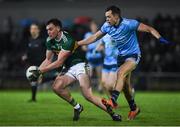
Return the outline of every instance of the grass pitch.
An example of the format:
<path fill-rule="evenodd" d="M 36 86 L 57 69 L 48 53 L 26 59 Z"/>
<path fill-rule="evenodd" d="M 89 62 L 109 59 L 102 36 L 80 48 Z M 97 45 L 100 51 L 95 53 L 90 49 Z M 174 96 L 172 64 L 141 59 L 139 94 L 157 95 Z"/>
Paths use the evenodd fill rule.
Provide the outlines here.
<path fill-rule="evenodd" d="M 112 121 L 110 116 L 85 100 L 81 95 L 80 92 L 73 92 L 72 94 L 76 100 L 84 105 L 84 110 L 79 121 L 75 122 L 72 121 L 73 110 L 71 106 L 67 103 L 61 99 L 56 96 L 52 91 L 44 92 L 39 91 L 38 94 L 36 103 L 31 103 L 27 102 L 30 96 L 30 91 L 0 91 L 0 126 L 8 125 L 27 126 L 40 126 L 38 125 L 47 126 L 51 125 L 56 126 L 62 126 L 60 125 L 67 126 L 119 126 L 123 125 L 124 126 L 145 126 L 149 125 L 154 126 L 159 125 L 163 126 L 180 125 L 180 92 L 136 92 L 136 103 L 141 107 L 141 112 L 137 118 L 133 121 L 127 121 L 127 115 L 129 110 L 127 102 L 125 100 L 123 95 L 121 94 L 119 99 L 120 109 L 115 110 L 123 116 L 123 121 L 121 122 Z M 106 96 L 104 95 L 95 94 L 101 96 Z"/>

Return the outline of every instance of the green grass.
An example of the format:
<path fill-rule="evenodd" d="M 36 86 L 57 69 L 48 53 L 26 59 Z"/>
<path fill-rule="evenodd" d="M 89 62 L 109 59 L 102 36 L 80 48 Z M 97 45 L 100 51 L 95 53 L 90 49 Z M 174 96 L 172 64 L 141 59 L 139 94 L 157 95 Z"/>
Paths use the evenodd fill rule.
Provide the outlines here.
<path fill-rule="evenodd" d="M 51 125 L 80 126 L 80 125 L 85 126 L 90 126 L 88 125 L 97 126 L 117 126 L 124 125 L 129 126 L 134 125 L 132 126 L 137 126 L 141 125 L 142 126 L 151 125 L 153 126 L 160 125 L 164 126 L 169 125 L 180 125 L 180 93 L 176 92 L 137 92 L 136 95 L 137 104 L 141 107 L 141 112 L 139 116 L 133 121 L 127 121 L 127 114 L 129 110 L 127 103 L 124 99 L 123 94 L 119 99 L 119 103 L 122 108 L 115 110 L 123 116 L 123 122 L 118 122 L 112 121 L 110 117 L 107 114 L 88 102 L 83 98 L 79 92 L 73 92 L 72 94 L 77 101 L 83 104 L 84 110 L 81 115 L 81 119 L 77 122 L 73 122 L 72 119 L 73 110 L 71 106 L 67 103 L 61 99 L 59 99 L 52 91 L 46 92 L 38 92 L 38 101 L 35 103 L 28 103 L 27 101 L 30 96 L 29 91 L 0 91 L 0 126 L 7 125 L 16 125 L 20 126 L 27 125 L 40 125 L 47 126 Z"/>

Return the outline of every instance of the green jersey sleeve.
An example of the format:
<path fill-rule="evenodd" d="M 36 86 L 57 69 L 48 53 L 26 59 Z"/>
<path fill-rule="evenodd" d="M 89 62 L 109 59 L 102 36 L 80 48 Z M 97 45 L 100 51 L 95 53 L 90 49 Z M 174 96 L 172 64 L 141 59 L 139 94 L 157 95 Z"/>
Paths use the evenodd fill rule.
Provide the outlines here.
<path fill-rule="evenodd" d="M 51 47 L 51 41 L 50 43 L 51 39 L 48 37 L 46 40 L 46 49 L 48 50 L 52 50 Z"/>

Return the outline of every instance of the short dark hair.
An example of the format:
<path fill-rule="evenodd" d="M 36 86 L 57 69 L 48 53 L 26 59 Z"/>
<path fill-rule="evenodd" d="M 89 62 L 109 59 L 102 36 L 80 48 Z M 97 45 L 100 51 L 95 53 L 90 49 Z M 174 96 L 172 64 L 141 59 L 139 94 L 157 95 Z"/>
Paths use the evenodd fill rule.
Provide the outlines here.
<path fill-rule="evenodd" d="M 51 23 L 56 26 L 60 26 L 58 27 L 62 28 L 62 24 L 61 21 L 56 18 L 52 18 L 54 19 L 50 19 L 46 24 L 47 25 L 51 24 Z"/>
<path fill-rule="evenodd" d="M 121 17 L 121 12 L 120 8 L 117 7 L 117 6 L 111 5 L 113 6 L 110 6 L 106 8 L 106 12 L 111 10 L 113 15 L 116 14 L 118 14 L 119 17 Z"/>
<path fill-rule="evenodd" d="M 39 28 L 40 28 L 40 24 L 37 22 L 33 22 L 33 24 L 32 22 L 30 26 L 34 25 L 38 27 Z"/>

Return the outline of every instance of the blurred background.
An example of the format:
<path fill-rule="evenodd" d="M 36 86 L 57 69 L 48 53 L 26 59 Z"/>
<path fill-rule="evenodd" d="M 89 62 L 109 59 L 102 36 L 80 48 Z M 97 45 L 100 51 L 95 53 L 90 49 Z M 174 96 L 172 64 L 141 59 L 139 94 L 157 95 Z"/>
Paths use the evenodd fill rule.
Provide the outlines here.
<path fill-rule="evenodd" d="M 159 31 L 163 35 L 162 36 L 173 43 L 169 45 L 162 45 L 154 38 L 148 34 L 142 33 L 136 33 L 138 34 L 142 55 L 140 63 L 134 73 L 133 83 L 134 83 L 136 89 L 143 90 L 165 90 L 174 91 L 180 90 L 180 1 L 178 0 L 165 1 L 159 0 L 152 0 L 150 1 L 140 0 L 133 1 L 127 0 L 77 0 L 9 0 L 0 0 L 0 89 L 25 89 L 29 88 L 29 84 L 25 76 L 27 65 L 21 58 L 26 50 L 27 41 L 30 35 L 29 30 L 30 25 L 35 22 L 40 24 L 41 34 L 45 39 L 47 35 L 45 28 L 45 22 L 51 18 L 57 18 L 61 20 L 65 30 L 69 31 L 74 36 L 76 40 L 80 40 L 84 38 L 84 34 L 88 31 L 87 25 L 88 19 L 94 19 L 100 27 L 104 21 L 104 13 L 106 8 L 110 5 L 116 5 L 120 7 L 122 12 L 122 16 L 128 18 L 133 18 L 138 20 L 141 22 L 151 25 Z M 94 84 L 96 84 L 97 77 L 95 74 L 92 78 Z"/>

